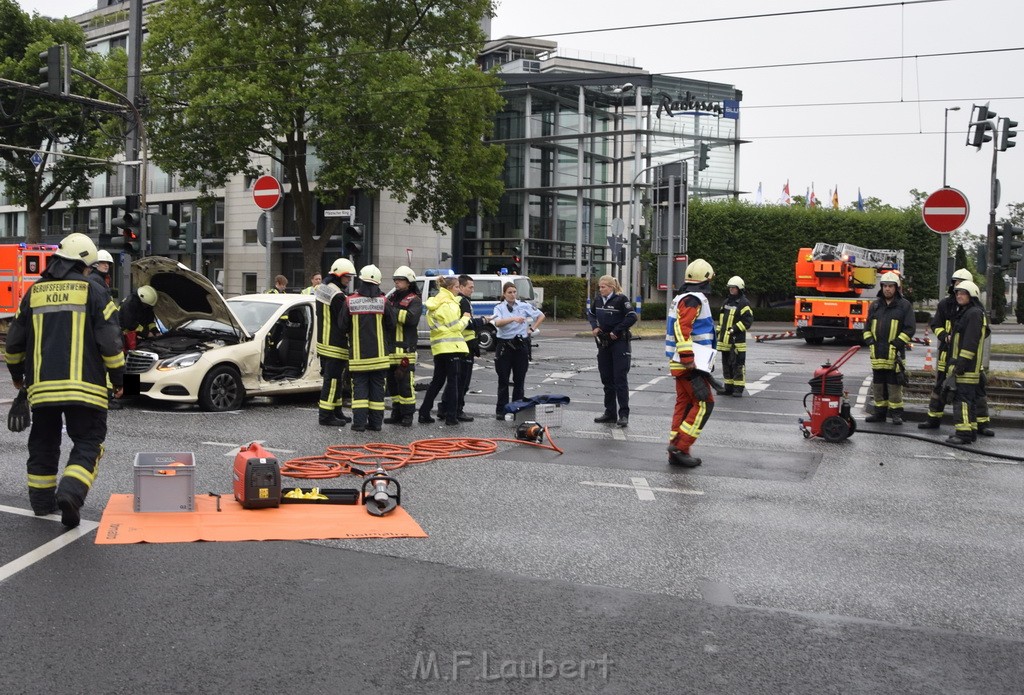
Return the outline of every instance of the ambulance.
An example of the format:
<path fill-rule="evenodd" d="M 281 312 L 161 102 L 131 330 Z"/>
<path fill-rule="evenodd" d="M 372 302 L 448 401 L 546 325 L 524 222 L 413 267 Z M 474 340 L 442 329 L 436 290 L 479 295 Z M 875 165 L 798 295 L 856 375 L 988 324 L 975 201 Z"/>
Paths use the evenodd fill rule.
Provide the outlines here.
<path fill-rule="evenodd" d="M 19 243 L 17 244 L 0 244 L 0 332 L 6 333 L 6 325 L 9 319 L 14 317 L 22 299 L 33 283 L 40 279 L 48 261 L 58 248 L 56 245 Z"/>

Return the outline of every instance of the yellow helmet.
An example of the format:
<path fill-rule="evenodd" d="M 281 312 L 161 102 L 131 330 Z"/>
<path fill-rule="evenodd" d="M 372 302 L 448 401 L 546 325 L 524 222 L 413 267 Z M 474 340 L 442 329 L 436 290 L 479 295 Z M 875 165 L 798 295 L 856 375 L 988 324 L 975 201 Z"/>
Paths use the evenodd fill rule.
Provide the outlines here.
<path fill-rule="evenodd" d="M 54 254 L 70 260 L 79 261 L 89 266 L 97 261 L 97 249 L 95 244 L 88 235 L 80 233 L 72 233 L 65 237 L 58 245 L 58 249 Z"/>
<path fill-rule="evenodd" d="M 714 271 L 711 265 L 705 259 L 696 259 L 689 263 L 685 272 L 685 281 L 688 283 L 701 283 L 709 281 L 714 278 Z"/>
<path fill-rule="evenodd" d="M 889 271 L 881 275 L 880 281 L 879 279 L 880 284 L 887 284 L 885 283 L 895 284 L 897 287 L 901 287 L 901 283 L 899 274 L 893 271 Z"/>
<path fill-rule="evenodd" d="M 405 265 L 397 267 L 393 274 L 393 279 L 404 279 L 411 283 L 416 282 L 416 276 L 414 271 L 409 267 Z"/>
<path fill-rule="evenodd" d="M 727 287 L 736 287 L 740 290 L 745 290 L 745 284 L 743 280 L 740 276 L 734 276 L 729 279 L 727 283 Z"/>
<path fill-rule="evenodd" d="M 335 260 L 332 265 L 329 272 L 334 275 L 339 276 L 347 274 L 350 275 L 356 275 L 356 270 L 353 264 L 349 259 L 343 257 Z"/>
<path fill-rule="evenodd" d="M 379 285 L 382 278 L 381 270 L 375 265 L 370 264 L 363 267 L 360 271 L 359 277 L 360 281 Z"/>
<path fill-rule="evenodd" d="M 969 281 L 973 281 L 973 277 L 969 270 L 962 268 L 955 271 L 952 275 L 952 282 L 962 281 L 966 280 Z"/>
<path fill-rule="evenodd" d="M 958 291 L 965 291 L 973 298 L 980 299 L 980 291 L 976 283 L 970 280 L 966 280 L 959 283 L 955 289 Z"/>
<path fill-rule="evenodd" d="M 137 294 L 142 302 L 150 306 L 155 306 L 158 298 L 157 291 L 151 286 L 145 285 L 137 288 Z"/>

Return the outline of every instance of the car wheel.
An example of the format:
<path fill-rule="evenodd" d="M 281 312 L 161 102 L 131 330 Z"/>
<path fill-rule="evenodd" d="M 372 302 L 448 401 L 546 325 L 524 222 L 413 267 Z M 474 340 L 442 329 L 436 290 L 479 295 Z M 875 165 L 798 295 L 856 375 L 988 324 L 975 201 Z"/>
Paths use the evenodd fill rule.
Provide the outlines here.
<path fill-rule="evenodd" d="M 494 351 L 496 343 L 495 336 L 495 329 L 488 327 L 481 330 L 478 335 L 478 346 L 483 351 Z"/>
<path fill-rule="evenodd" d="M 199 404 L 206 411 L 218 412 L 236 410 L 241 406 L 245 396 L 245 391 L 239 374 L 235 368 L 229 365 L 217 365 L 207 374 L 202 383 L 199 393 Z"/>

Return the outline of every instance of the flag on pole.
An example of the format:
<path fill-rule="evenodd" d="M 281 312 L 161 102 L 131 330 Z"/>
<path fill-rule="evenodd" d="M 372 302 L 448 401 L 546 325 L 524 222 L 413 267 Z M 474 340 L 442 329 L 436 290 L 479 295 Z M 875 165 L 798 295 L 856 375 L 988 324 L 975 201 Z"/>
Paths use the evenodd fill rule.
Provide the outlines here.
<path fill-rule="evenodd" d="M 783 188 L 782 195 L 780 199 L 780 203 L 786 205 L 792 205 L 792 200 L 790 190 L 789 182 L 788 179 Z"/>
<path fill-rule="evenodd" d="M 755 205 L 759 206 L 763 205 L 763 200 L 762 183 L 760 181 L 757 189 L 755 201 Z"/>
<path fill-rule="evenodd" d="M 805 207 L 809 208 L 811 205 L 810 191 L 810 187 L 805 188 Z"/>
<path fill-rule="evenodd" d="M 858 187 L 857 210 L 863 212 L 864 212 L 864 202 L 861 193 L 860 188 Z"/>
<path fill-rule="evenodd" d="M 833 209 L 839 209 L 839 204 L 838 187 L 837 184 L 832 194 L 831 200 Z"/>
<path fill-rule="evenodd" d="M 809 198 L 809 207 L 813 208 L 817 207 L 818 203 L 815 191 L 813 181 L 812 183 L 811 190 Z"/>

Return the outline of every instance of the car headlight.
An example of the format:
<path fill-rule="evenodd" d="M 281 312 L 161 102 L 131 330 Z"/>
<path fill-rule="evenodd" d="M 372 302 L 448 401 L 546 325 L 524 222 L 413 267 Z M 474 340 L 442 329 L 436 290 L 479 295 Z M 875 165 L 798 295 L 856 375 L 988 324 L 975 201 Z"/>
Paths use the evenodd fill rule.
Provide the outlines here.
<path fill-rule="evenodd" d="M 201 359 L 202 353 L 198 352 L 190 352 L 175 357 L 162 360 L 156 364 L 156 369 L 163 371 L 168 371 L 192 366 Z"/>

